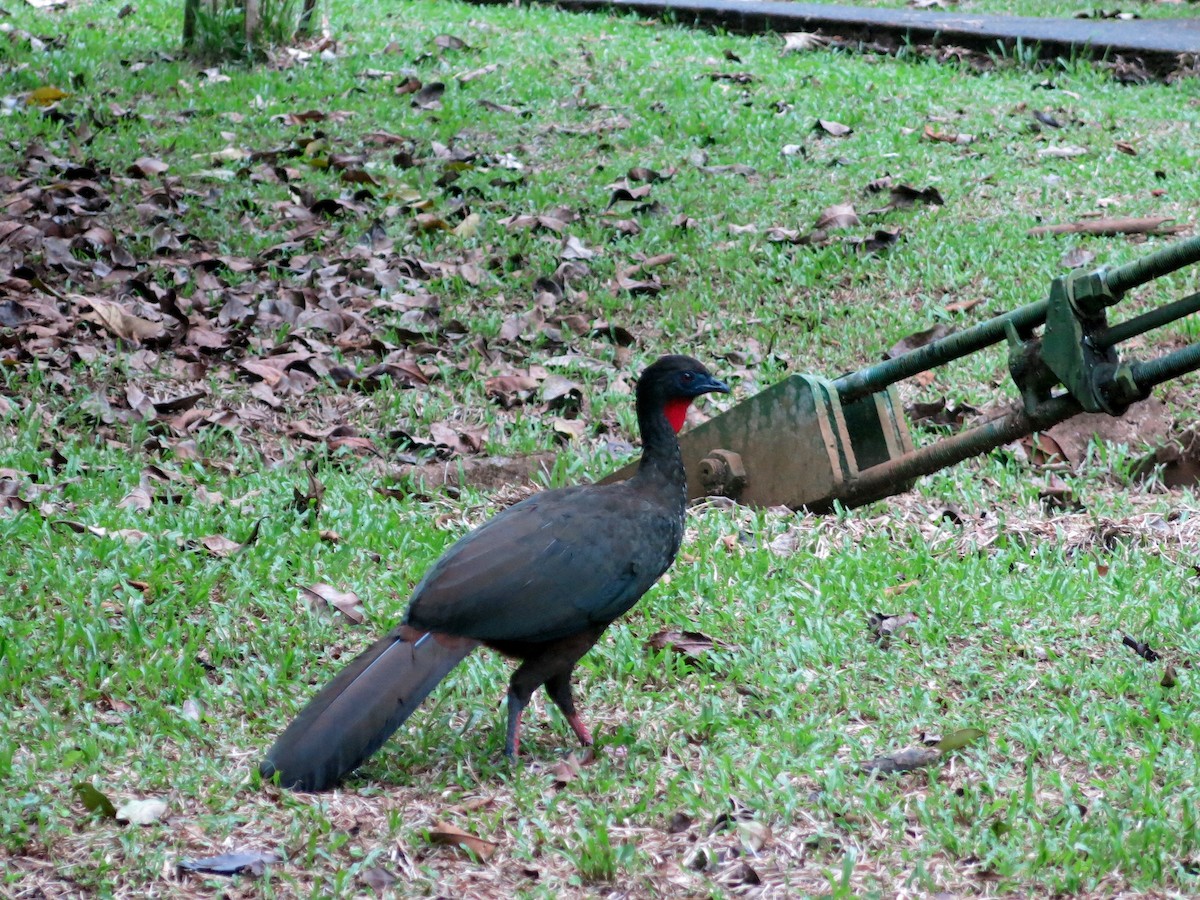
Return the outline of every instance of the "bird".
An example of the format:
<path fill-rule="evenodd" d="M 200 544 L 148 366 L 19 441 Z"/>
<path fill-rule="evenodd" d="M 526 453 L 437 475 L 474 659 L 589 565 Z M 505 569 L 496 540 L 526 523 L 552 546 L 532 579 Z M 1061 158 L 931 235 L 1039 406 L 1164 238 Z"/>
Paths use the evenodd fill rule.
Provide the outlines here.
<path fill-rule="evenodd" d="M 509 679 L 504 754 L 512 760 L 518 758 L 522 715 L 533 693 L 542 686 L 584 747 L 593 747 L 593 736 L 575 707 L 571 678 L 575 666 L 612 623 L 629 610 L 671 566 L 682 541 L 688 493 L 677 435 L 693 400 L 710 392 L 728 393 L 730 388 L 689 355 L 667 355 L 645 368 L 636 384 L 636 410 L 643 451 L 635 474 L 623 482 L 569 486 L 540 492 L 504 510 L 457 541 L 432 566 L 414 589 L 403 621 L 348 664 L 306 705 L 270 748 L 258 768 L 263 779 L 294 791 L 313 792 L 331 789 L 381 747 L 435 687 L 472 651 L 482 644 L 521 662 Z"/>

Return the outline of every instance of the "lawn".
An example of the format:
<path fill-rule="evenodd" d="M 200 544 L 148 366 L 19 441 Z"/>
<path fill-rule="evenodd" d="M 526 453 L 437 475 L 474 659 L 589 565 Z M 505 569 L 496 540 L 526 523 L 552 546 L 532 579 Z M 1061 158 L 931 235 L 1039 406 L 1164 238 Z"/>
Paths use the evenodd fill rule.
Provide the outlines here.
<path fill-rule="evenodd" d="M 696 355 L 734 388 L 697 404 L 703 419 L 796 371 L 833 375 L 872 363 L 900 339 L 938 324 L 961 328 L 1038 299 L 1069 264 L 1122 264 L 1170 243 L 1177 235 L 1030 236 L 1030 227 L 1108 217 L 1161 217 L 1190 234 L 1200 199 L 1200 94 L 1195 80 L 1129 85 L 1107 66 L 1026 67 L 1021 60 L 786 51 L 781 37 L 709 34 L 631 18 L 449 2 L 332 5 L 333 35 L 254 66 L 192 64 L 178 55 L 179 5 L 152 0 L 41 12 L 8 4 L 0 26 L 0 722 L 0 892 L 16 896 L 662 896 L 1194 895 L 1200 891 L 1200 723 L 1193 664 L 1200 652 L 1196 491 L 1131 478 L 1145 442 L 1097 443 L 1066 466 L 1016 445 L 922 480 L 908 495 L 823 517 L 708 500 L 693 507 L 677 565 L 580 664 L 578 697 L 601 745 L 595 761 L 580 756 L 559 713 L 536 696 L 521 765 L 502 760 L 506 662 L 486 652 L 470 657 L 391 741 L 336 792 L 301 796 L 259 783 L 256 761 L 311 693 L 402 614 L 412 586 L 453 539 L 535 488 L 600 478 L 633 452 L 637 437 L 630 392 L 639 369 L 667 351 Z M 980 354 L 901 387 L 904 400 L 985 407 L 1015 396 L 1002 352 Z M 968 729 L 983 735 L 915 770 L 877 777 L 863 763 Z M 1159 390 L 1161 431 L 1178 433 L 1198 420 L 1195 376 Z M 268 861 L 234 878 L 179 870 L 178 863 L 239 851 Z M 1193 273 L 1132 291 L 1121 310 L 1139 311 L 1196 288 Z M 1198 339 L 1195 315 L 1136 343 L 1143 357 Z M 650 644 L 659 631 L 696 631 L 689 653 Z M 870 625 L 878 613 L 913 615 L 889 638 Z M 166 803 L 133 825 L 138 799 Z M 446 825 L 475 836 L 464 851 Z"/>

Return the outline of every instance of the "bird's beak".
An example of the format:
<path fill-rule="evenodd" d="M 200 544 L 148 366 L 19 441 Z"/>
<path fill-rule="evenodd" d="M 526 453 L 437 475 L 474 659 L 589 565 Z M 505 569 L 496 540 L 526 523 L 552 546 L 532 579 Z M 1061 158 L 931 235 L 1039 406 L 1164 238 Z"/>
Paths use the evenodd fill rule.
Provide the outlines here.
<path fill-rule="evenodd" d="M 704 393 L 714 392 L 730 394 L 730 389 L 727 384 L 722 381 L 711 376 L 704 376 L 699 383 L 695 385 L 697 395 Z"/>

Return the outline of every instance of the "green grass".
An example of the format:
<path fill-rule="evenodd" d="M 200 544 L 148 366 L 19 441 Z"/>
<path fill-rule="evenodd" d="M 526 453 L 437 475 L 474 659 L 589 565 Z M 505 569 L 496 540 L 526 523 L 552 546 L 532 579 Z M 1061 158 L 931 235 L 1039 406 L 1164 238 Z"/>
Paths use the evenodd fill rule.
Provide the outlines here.
<path fill-rule="evenodd" d="M 1140 448 L 1110 450 L 1070 482 L 1086 511 L 1048 514 L 1036 500 L 1043 475 L 1002 452 L 927 479 L 908 498 L 821 518 L 716 506 L 696 510 L 676 569 L 584 659 L 579 691 L 604 751 L 559 789 L 549 769 L 570 746 L 570 732 L 545 703 L 531 717 L 527 766 L 500 763 L 506 664 L 487 654 L 474 655 L 341 793 L 306 798 L 264 789 L 250 773 L 261 754 L 316 685 L 402 614 L 409 589 L 449 542 L 512 497 L 435 489 L 392 500 L 375 491 L 396 459 L 389 429 L 420 435 L 447 418 L 487 429 L 485 452 L 511 454 L 559 448 L 538 404 L 503 411 L 485 396 L 486 376 L 535 364 L 571 376 L 589 392 L 585 441 L 560 451 L 550 482 L 575 481 L 607 472 L 606 441 L 636 437 L 623 381 L 660 353 L 679 349 L 702 357 L 744 397 L 793 370 L 833 374 L 869 363 L 900 337 L 942 321 L 963 326 L 1042 297 L 1067 248 L 1085 246 L 1103 263 L 1129 262 L 1166 240 L 1028 238 L 1029 226 L 1094 214 L 1195 216 L 1200 122 L 1194 81 L 1132 88 L 1083 63 L 1036 72 L 1005 63 L 992 72 L 831 52 L 781 56 L 779 39 L 711 35 L 627 19 L 447 3 L 334 6 L 337 53 L 296 67 L 224 68 L 221 82 L 174 58 L 179 8 L 153 0 L 122 20 L 109 5 L 50 15 L 9 8 L 16 30 L 62 38 L 42 52 L 18 36 L 3 45 L 0 172 L 18 171 L 33 146 L 117 174 L 142 155 L 162 158 L 193 194 L 179 224 L 214 252 L 253 256 L 282 241 L 289 186 L 252 180 L 255 164 L 213 161 L 227 146 L 259 151 L 306 143 L 320 129 L 334 152 L 364 153 L 381 190 L 303 249 L 338 257 L 379 217 L 401 256 L 480 263 L 481 282 L 441 276 L 421 285 L 469 334 L 422 354 L 437 378 L 426 388 L 349 395 L 323 380 L 263 426 L 200 429 L 192 455 L 162 423 L 98 426 L 85 401 L 96 390 L 117 403 L 128 380 L 170 397 L 185 384 L 164 352 L 149 375 L 85 327 L 69 340 L 101 347 L 100 359 L 22 358 L 0 368 L 0 467 L 18 470 L 31 510 L 0 513 L 0 771 L 1 893 L 31 888 L 122 896 L 227 890 L 226 879 L 173 875 L 175 861 L 242 849 L 277 851 L 285 860 L 237 889 L 264 897 L 354 895 L 373 866 L 398 875 L 397 895 L 733 895 L 745 889 L 744 861 L 776 895 L 888 896 L 913 893 L 1197 893 L 1197 717 L 1196 500 L 1192 493 L 1154 495 L 1114 480 Z M 600 253 L 557 310 L 628 327 L 638 340 L 628 352 L 599 337 L 502 345 L 500 325 L 532 304 L 531 282 L 558 266 L 558 240 L 499 224 L 511 213 L 542 213 L 563 203 L 582 214 L 569 232 Z M 810 228 L 827 205 L 884 206 L 863 187 L 886 173 L 919 189 L 936 185 L 947 204 L 888 212 L 847 233 L 900 225 L 904 241 L 879 257 L 767 242 L 768 227 Z M 905 395 L 981 404 L 1011 390 L 1001 354 L 980 354 Z M 988 737 L 927 770 L 877 780 L 858 772 L 860 762 L 965 726 Z M 651 191 L 668 213 L 636 215 L 642 233 L 621 238 L 604 213 L 614 182 L 635 165 L 678 171 Z M 142 185 L 110 178 L 105 220 L 154 279 L 169 282 L 135 209 Z M 84 780 L 115 799 L 161 796 L 171 805 L 164 822 L 139 829 L 89 817 L 71 789 Z M 385 461 L 280 436 L 297 418 L 350 423 L 381 446 Z M 408 191 L 430 202 L 426 212 L 453 219 L 460 190 L 482 221 L 476 237 L 413 233 Z M 200 378 L 213 408 L 258 408 L 229 351 Z M 358 592 L 369 616 L 365 627 L 307 606 L 298 589 L 319 582 Z M 645 643 L 664 627 L 695 630 L 731 644 L 695 665 Z M 670 251 L 659 296 L 632 297 L 611 287 L 618 266 Z M 495 857 L 480 864 L 423 837 L 439 818 L 499 844 Z M 446 82 L 442 110 L 420 111 L 375 69 Z M 335 173 L 298 159 L 292 188 L 330 199 L 348 192 Z M 172 477 L 147 513 L 118 506 L 152 462 Z M 376 130 L 409 136 L 423 163 L 407 169 L 365 141 Z M 915 611 L 919 621 L 885 647 L 872 640 L 867 615 Z M 449 185 L 433 142 L 474 150 L 480 159 Z M 194 545 L 213 533 L 244 541 L 259 522 L 258 540 L 237 555 L 217 559 Z M 327 490 L 316 519 L 292 508 L 310 465 Z M 72 92 L 53 116 L 25 107 L 25 93 L 46 85 Z M 1177 294 L 1195 279 L 1183 274 L 1128 298 L 1132 310 Z M 1194 378 L 1170 389 L 1173 415 L 1194 421 Z M 749 855 L 733 821 L 769 826 L 771 838 Z M 1165 660 L 1148 664 L 1120 644 L 1123 632 L 1150 643 Z M 140 541 L 76 532 L 61 521 L 146 533 Z M 978 137 L 964 146 L 921 140 L 924 126 Z M 387 308 L 367 319 L 387 341 L 402 327 Z M 280 118 L 311 109 L 349 114 L 302 126 Z M 351 369 L 379 361 L 371 348 L 334 352 Z M 818 117 L 853 127 L 843 140 L 812 132 Z M 1195 336 L 1195 322 L 1175 325 L 1144 347 Z M 280 266 L 264 294 L 305 284 Z M 206 289 L 186 280 L 179 295 L 207 310 Z M 103 297 L 108 287 L 85 278 L 60 288 Z M 1066 127 L 1038 130 L 1031 110 L 1050 110 Z M 1038 155 L 1055 144 L 1086 149 L 1072 160 Z M 706 164 L 753 166 L 753 176 L 703 171 Z M 500 68 L 460 85 L 454 75 L 496 63 Z M 438 50 L 440 33 L 458 35 L 469 49 Z M 528 118 L 484 107 L 481 99 L 530 110 Z M 1177 686 L 1161 687 L 1165 661 L 1177 667 Z M 946 503 L 963 510 L 962 525 L 942 520 Z M 966 313 L 945 310 L 965 298 L 982 301 Z M 218 271 L 221 291 L 247 282 Z M 748 71 L 748 85 L 709 77 Z"/>

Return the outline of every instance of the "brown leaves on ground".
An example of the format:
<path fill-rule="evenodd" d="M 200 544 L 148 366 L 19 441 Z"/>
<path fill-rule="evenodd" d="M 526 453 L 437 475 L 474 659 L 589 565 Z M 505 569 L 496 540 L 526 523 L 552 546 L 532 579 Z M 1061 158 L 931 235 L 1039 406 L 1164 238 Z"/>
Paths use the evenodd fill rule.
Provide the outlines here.
<path fill-rule="evenodd" d="M 445 845 L 457 848 L 464 853 L 482 862 L 487 862 L 497 850 L 498 846 L 496 842 L 482 838 L 448 823 L 438 820 L 428 832 L 429 839 L 432 843 Z"/>
<path fill-rule="evenodd" d="M 954 330 L 945 324 L 939 323 L 930 328 L 910 335 L 893 344 L 884 354 L 884 360 L 891 360 L 926 346 L 951 334 Z"/>
<path fill-rule="evenodd" d="M 663 630 L 656 633 L 647 640 L 647 645 L 650 649 L 677 653 L 690 663 L 700 662 L 713 650 L 732 651 L 738 649 L 733 645 L 710 637 L 702 633 L 690 631 Z"/>
<path fill-rule="evenodd" d="M 360 598 L 354 591 L 342 590 L 326 583 L 317 583 L 310 586 L 300 588 L 301 598 L 306 600 L 311 605 L 317 608 L 332 608 L 338 611 L 355 624 L 364 624 L 366 617 Z"/>
<path fill-rule="evenodd" d="M 523 370 L 512 364 L 547 349 L 563 368 L 610 356 L 635 341 L 632 323 L 608 322 L 580 284 L 610 251 L 572 233 L 581 211 L 559 207 L 491 220 L 556 244 L 558 269 L 536 274 L 533 301 L 501 294 L 487 301 L 509 312 L 497 339 L 509 346 L 495 354 L 485 338 L 443 311 L 442 283 L 459 281 L 493 291 L 499 283 L 490 271 L 526 261 L 502 259 L 482 241 L 484 215 L 461 200 L 455 182 L 466 173 L 493 173 L 489 188 L 500 198 L 525 165 L 508 152 L 484 157 L 471 150 L 384 132 L 365 132 L 354 146 L 339 146 L 331 136 L 303 130 L 351 114 L 305 109 L 280 119 L 299 130 L 293 138 L 270 149 L 227 148 L 212 155 L 212 168 L 182 178 L 173 160 L 147 156 L 111 168 L 74 159 L 68 143 L 31 146 L 19 171 L 0 174 L 0 190 L 8 199 L 0 214 L 0 366 L 38 370 L 47 388 L 80 397 L 89 439 L 117 438 L 128 423 L 150 423 L 158 449 L 184 452 L 205 429 L 226 429 L 277 458 L 283 439 L 371 456 L 432 451 L 442 456 L 480 454 L 486 445 L 481 428 L 444 422 L 408 441 L 388 444 L 383 433 L 362 433 L 350 420 L 379 428 L 369 396 L 381 388 L 423 391 L 449 368 L 473 371 L 481 358 L 500 414 L 536 398 L 536 386 L 505 383 Z M 611 238 L 638 233 L 637 218 L 666 211 L 649 193 L 675 175 L 675 168 L 636 166 L 589 212 L 621 211 Z M 223 251 L 223 235 L 197 235 L 196 217 L 229 218 L 221 182 L 287 188 L 288 200 L 249 199 L 237 227 L 260 238 L 265 248 L 252 259 Z M 606 288 L 614 294 L 653 296 L 668 287 L 661 275 L 674 256 L 647 256 L 627 249 Z M 558 414 L 557 434 L 572 441 L 591 428 L 579 394 L 545 397 L 544 409 Z M 419 192 L 383 173 L 417 167 L 434 171 L 443 194 Z M 400 251 L 396 235 L 408 229 L 431 237 L 435 256 Z M 415 104 L 436 104 L 440 87 L 403 81 Z M 0 509 L 25 508 L 30 494 L 6 483 L 0 493 Z M 125 506 L 143 511 L 156 495 L 139 486 L 126 497 Z M 123 378 L 99 374 L 100 362 L 121 354 Z M 620 383 L 623 353 L 601 372 Z M 0 414 L 23 403 L 4 397 Z M 437 52 L 466 52 L 448 44 Z"/>
<path fill-rule="evenodd" d="M 863 224 L 863 219 L 851 203 L 833 204 L 821 211 L 811 231 L 805 232 L 780 226 L 766 228 L 766 239 L 773 243 L 819 246 L 831 242 L 831 231 L 853 228 Z M 905 210 L 919 204 L 942 206 L 945 201 L 936 187 L 930 186 L 920 190 L 904 183 L 895 183 L 891 176 L 884 176 L 870 182 L 865 189 L 867 193 L 888 193 L 890 199 L 886 205 L 863 214 L 865 217 L 882 216 L 896 210 Z M 898 243 L 902 230 L 899 226 L 876 227 L 870 234 L 857 236 L 851 235 L 842 239 L 847 248 L 863 255 L 869 255 L 889 249 Z M 784 148 L 785 155 L 803 150 L 797 144 Z M 751 225 L 736 230 L 754 230 Z"/>

